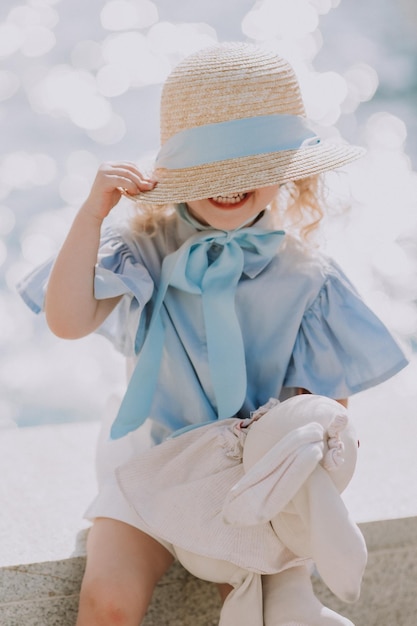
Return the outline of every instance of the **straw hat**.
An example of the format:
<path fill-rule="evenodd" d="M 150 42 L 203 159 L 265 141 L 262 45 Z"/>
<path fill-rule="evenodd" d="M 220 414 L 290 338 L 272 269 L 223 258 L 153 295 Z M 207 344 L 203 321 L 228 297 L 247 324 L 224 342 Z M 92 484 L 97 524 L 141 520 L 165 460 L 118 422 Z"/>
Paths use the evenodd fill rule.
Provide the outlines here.
<path fill-rule="evenodd" d="M 186 58 L 172 72 L 164 85 L 161 101 L 161 150 L 156 161 L 154 174 L 159 182 L 153 190 L 134 196 L 137 201 L 149 204 L 174 203 L 207 198 L 287 182 L 337 168 L 358 158 L 364 153 L 363 149 L 343 143 L 321 141 L 309 127 L 297 79 L 291 66 L 273 52 L 245 43 L 227 43 L 204 49 Z"/>

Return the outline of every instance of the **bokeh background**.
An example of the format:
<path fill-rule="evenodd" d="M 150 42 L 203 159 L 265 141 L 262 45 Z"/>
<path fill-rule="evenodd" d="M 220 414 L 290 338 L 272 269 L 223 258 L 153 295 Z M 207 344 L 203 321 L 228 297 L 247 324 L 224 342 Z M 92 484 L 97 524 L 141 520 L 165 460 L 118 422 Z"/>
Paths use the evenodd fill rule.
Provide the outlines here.
<path fill-rule="evenodd" d="M 299 76 L 308 114 L 324 137 L 340 135 L 369 149 L 365 158 L 340 173 L 328 175 L 329 192 L 338 211 L 325 221 L 321 244 L 336 257 L 372 307 L 398 337 L 411 359 L 410 367 L 368 397 L 369 407 L 383 415 L 394 410 L 411 421 L 416 404 L 417 272 L 417 10 L 415 0 L 217 0 L 29 0 L 25 2 L 1 0 L 0 13 L 0 427 L 25 427 L 38 424 L 98 420 L 110 395 L 120 393 L 124 384 L 124 361 L 102 337 L 94 336 L 73 342 L 60 341 L 47 331 L 43 317 L 31 314 L 14 291 L 17 280 L 56 251 L 102 160 L 128 159 L 148 164 L 159 147 L 158 110 L 161 84 L 173 66 L 187 54 L 218 41 L 237 40 L 256 42 L 276 50 L 293 64 Z M 132 209 L 123 201 L 116 211 L 120 217 Z"/>

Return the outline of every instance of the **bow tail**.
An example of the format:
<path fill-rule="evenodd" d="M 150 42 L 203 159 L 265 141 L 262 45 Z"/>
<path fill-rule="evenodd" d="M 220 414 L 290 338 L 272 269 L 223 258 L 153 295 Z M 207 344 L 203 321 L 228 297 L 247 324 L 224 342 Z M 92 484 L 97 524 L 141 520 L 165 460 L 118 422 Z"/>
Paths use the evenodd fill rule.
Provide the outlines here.
<path fill-rule="evenodd" d="M 220 419 L 232 417 L 242 407 L 246 394 L 247 380 L 245 352 L 241 330 L 235 307 L 235 299 L 236 287 L 242 273 L 244 260 L 242 249 L 236 242 L 230 242 L 224 248 L 220 257 L 209 267 L 203 280 L 202 299 L 204 318 L 206 330 L 209 368 L 217 405 L 217 412 Z"/>
<path fill-rule="evenodd" d="M 111 439 L 118 439 L 141 426 L 148 417 L 156 389 L 164 344 L 165 330 L 159 312 L 143 347 L 124 396 L 117 415 L 112 425 L 110 433 Z"/>

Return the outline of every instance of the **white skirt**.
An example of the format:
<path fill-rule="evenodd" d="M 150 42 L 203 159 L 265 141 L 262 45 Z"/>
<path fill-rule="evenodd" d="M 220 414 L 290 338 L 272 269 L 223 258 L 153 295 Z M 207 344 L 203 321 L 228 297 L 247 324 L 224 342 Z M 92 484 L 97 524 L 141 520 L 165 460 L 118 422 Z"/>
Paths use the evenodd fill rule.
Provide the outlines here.
<path fill-rule="evenodd" d="M 150 423 L 146 422 L 137 430 L 120 439 L 114 440 L 110 439 L 110 429 L 120 404 L 120 397 L 112 396 L 107 404 L 96 448 L 96 474 L 98 485 L 98 493 L 85 512 L 84 517 L 92 522 L 96 518 L 108 518 L 123 522 L 144 531 L 143 524 L 121 490 L 116 477 L 116 469 L 121 465 L 139 456 L 150 449 L 153 445 L 150 433 Z M 158 541 L 175 557 L 175 552 L 171 544 L 153 535 L 149 528 L 146 532 Z"/>
<path fill-rule="evenodd" d="M 136 516 L 134 525 L 158 539 L 186 551 L 210 558 L 226 561 L 251 572 L 262 574 L 273 574 L 306 561 L 289 551 L 278 538 L 269 522 L 250 526 L 238 526 L 227 524 L 223 518 L 223 505 L 230 490 L 244 474 L 242 462 L 243 445 L 246 434 L 240 419 L 232 418 L 193 429 L 152 448 L 117 469 L 116 474 L 121 489 L 131 507 L 131 515 Z"/>

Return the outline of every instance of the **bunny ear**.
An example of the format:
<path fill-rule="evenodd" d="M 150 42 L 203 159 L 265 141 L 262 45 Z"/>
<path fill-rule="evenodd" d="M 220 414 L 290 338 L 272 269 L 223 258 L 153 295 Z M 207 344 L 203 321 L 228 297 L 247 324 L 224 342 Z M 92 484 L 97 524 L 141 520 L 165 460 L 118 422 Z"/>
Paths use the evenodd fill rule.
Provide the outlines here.
<path fill-rule="evenodd" d="M 361 583 L 367 559 L 367 553 L 365 541 L 358 527 L 350 517 L 345 505 L 337 489 L 326 470 L 318 465 L 292 500 L 298 519 L 289 522 L 285 513 L 277 515 L 272 522 L 275 532 L 287 547 L 299 556 L 312 558 L 322 579 L 333 593 L 345 602 L 355 602 L 359 596 Z M 297 517 L 291 514 L 291 518 Z"/>
<path fill-rule="evenodd" d="M 313 422 L 302 427 L 293 430 L 271 448 L 233 487 L 226 498 L 223 508 L 223 517 L 226 523 L 243 526 L 248 526 L 268 522 L 280 512 L 294 496 L 323 457 L 323 447 L 324 429 L 320 424 Z"/>

